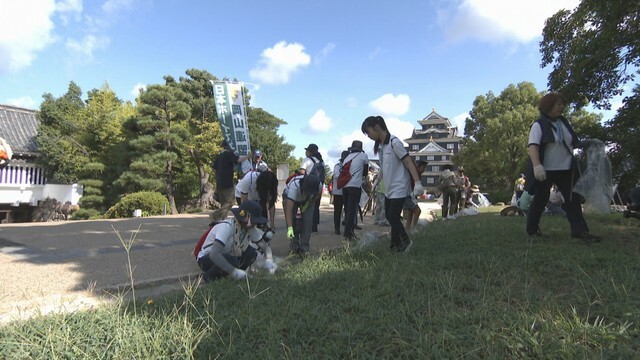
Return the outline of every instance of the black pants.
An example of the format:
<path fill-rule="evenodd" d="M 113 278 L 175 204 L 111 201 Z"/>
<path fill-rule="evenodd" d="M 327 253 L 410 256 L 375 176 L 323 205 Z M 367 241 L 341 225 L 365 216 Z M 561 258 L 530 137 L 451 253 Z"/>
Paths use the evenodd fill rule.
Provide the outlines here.
<path fill-rule="evenodd" d="M 406 198 L 389 199 L 385 197 L 385 212 L 387 220 L 391 227 L 391 247 L 399 247 L 408 242 L 409 238 L 405 230 L 402 219 L 402 211 Z"/>
<path fill-rule="evenodd" d="M 321 195 L 316 201 L 315 203 L 310 206 L 313 206 L 313 219 L 312 232 L 318 232 L 318 226 L 320 217 L 319 215 L 319 211 L 321 200 Z"/>
<path fill-rule="evenodd" d="M 451 186 L 442 191 L 442 195 L 443 199 L 442 212 L 442 218 L 446 218 L 449 214 L 454 215 L 457 211 L 457 205 L 456 192 L 455 187 Z"/>
<path fill-rule="evenodd" d="M 539 231 L 539 223 L 549 199 L 551 186 L 555 184 L 562 195 L 565 201 L 562 207 L 566 213 L 570 226 L 572 236 L 588 233 L 589 229 L 583 216 L 581 204 L 581 195 L 572 192 L 573 183 L 578 179 L 572 179 L 572 170 L 563 170 L 559 171 L 546 171 L 547 179 L 543 182 L 536 181 L 533 188 L 535 193 L 527 215 L 527 225 L 526 229 L 528 234 L 531 235 Z"/>
<path fill-rule="evenodd" d="M 333 197 L 334 215 L 334 225 L 335 231 L 338 235 L 340 233 L 341 223 L 342 213 L 344 205 L 344 199 L 343 195 L 335 195 L 334 193 Z"/>
<path fill-rule="evenodd" d="M 344 187 L 343 190 L 344 201 L 345 215 L 345 223 L 344 238 L 350 238 L 354 237 L 354 227 L 356 223 L 360 200 L 362 192 L 360 188 L 354 187 Z"/>
<path fill-rule="evenodd" d="M 256 261 L 257 253 L 253 246 L 248 246 L 241 256 L 235 256 L 228 254 L 223 255 L 228 262 L 235 267 L 240 269 L 245 270 Z M 203 256 L 197 261 L 200 268 L 205 274 L 205 281 L 212 281 L 228 275 L 226 272 L 213 263 L 209 256 Z"/>

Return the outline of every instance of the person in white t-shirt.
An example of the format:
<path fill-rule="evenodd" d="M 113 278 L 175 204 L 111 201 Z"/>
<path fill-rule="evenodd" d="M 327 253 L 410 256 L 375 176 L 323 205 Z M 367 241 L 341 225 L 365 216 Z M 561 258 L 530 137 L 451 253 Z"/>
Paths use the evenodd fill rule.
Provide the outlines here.
<path fill-rule="evenodd" d="M 287 184 L 283 193 L 283 204 L 287 229 L 287 236 L 290 240 L 290 249 L 293 254 L 297 254 L 304 257 L 309 253 L 309 242 L 312 230 L 314 211 L 314 204 L 321 195 L 322 191 L 322 184 L 319 178 L 314 175 L 299 175 L 292 178 Z M 301 224 L 296 222 L 298 208 L 301 213 Z"/>
<path fill-rule="evenodd" d="M 275 273 L 277 266 L 273 260 L 272 252 L 264 232 L 255 226 L 264 224 L 268 221 L 262 215 L 262 209 L 256 201 L 247 200 L 239 206 L 231 209 L 235 218 L 225 220 L 214 225 L 209 231 L 196 257 L 198 265 L 203 272 L 205 283 L 224 277 L 228 277 L 236 280 L 247 278 L 247 268 L 255 262 L 257 253 L 251 242 L 265 255 L 265 268 L 271 273 Z"/>
<path fill-rule="evenodd" d="M 559 93 L 548 93 L 540 99 L 538 106 L 541 116 L 531 126 L 529 134 L 528 149 L 529 159 L 524 190 L 531 195 L 535 195 L 527 213 L 527 223 L 526 230 L 529 235 L 535 237 L 542 236 L 539 226 L 540 219 L 547 205 L 552 184 L 556 185 L 565 200 L 563 208 L 570 224 L 571 236 L 587 242 L 599 242 L 601 237 L 589 234 L 589 228 L 583 216 L 580 195 L 573 192 L 573 187 L 580 174 L 573 159 L 573 149 L 581 145 L 569 122 L 562 115 L 565 108 L 564 98 Z"/>
<path fill-rule="evenodd" d="M 363 150 L 361 141 L 355 140 L 349 150 L 349 154 L 344 161 L 344 166 L 349 163 L 349 171 L 351 178 L 342 188 L 344 200 L 345 216 L 345 220 L 344 237 L 346 241 L 356 241 L 354 230 L 356 224 L 356 220 L 360 204 L 360 200 L 362 191 L 363 180 L 368 174 L 369 158 Z"/>
<path fill-rule="evenodd" d="M 361 127 L 362 132 L 375 141 L 374 148 L 374 153 L 379 155 L 385 187 L 385 211 L 387 219 L 391 226 L 391 249 L 400 252 L 406 252 L 411 248 L 412 243 L 403 225 L 402 218 L 403 205 L 407 196 L 412 195 L 416 197 L 421 196 L 424 192 L 416 167 L 400 139 L 390 134 L 384 120 L 381 116 L 370 116 L 365 119 Z"/>
<path fill-rule="evenodd" d="M 261 173 L 268 170 L 266 164 L 260 164 L 255 172 L 252 170 L 246 173 L 236 186 L 235 191 L 235 195 L 238 200 L 238 205 L 247 199 L 252 200 L 257 202 L 260 200 L 259 195 L 257 188 L 257 180 Z"/>

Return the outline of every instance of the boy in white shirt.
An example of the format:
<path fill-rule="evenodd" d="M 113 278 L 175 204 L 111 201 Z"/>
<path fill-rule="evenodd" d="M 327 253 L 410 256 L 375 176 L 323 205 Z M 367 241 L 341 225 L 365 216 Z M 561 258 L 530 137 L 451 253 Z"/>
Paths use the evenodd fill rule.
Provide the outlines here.
<path fill-rule="evenodd" d="M 266 258 L 264 267 L 271 273 L 275 273 L 277 267 L 273 260 L 272 252 L 264 232 L 258 229 L 255 225 L 264 224 L 268 221 L 262 215 L 262 210 L 259 204 L 254 201 L 248 200 L 237 207 L 230 209 L 234 215 L 234 219 L 228 219 L 214 225 L 209 231 L 196 257 L 198 265 L 204 273 L 205 283 L 224 277 L 229 277 L 236 280 L 247 278 L 247 268 L 255 262 L 257 255 L 255 248 L 249 244 L 254 243 Z"/>

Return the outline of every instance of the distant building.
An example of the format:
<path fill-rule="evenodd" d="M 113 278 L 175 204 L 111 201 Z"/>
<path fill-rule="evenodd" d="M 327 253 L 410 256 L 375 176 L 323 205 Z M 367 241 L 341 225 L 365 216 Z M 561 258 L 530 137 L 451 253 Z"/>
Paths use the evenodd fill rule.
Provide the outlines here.
<path fill-rule="evenodd" d="M 13 155 L 6 166 L 0 169 L 0 223 L 9 222 L 23 222 L 30 221 L 34 210 L 40 202 L 48 198 L 64 203 L 68 201 L 73 205 L 77 205 L 83 189 L 77 184 L 50 184 L 46 178 L 44 170 L 35 163 L 39 153 L 35 139 L 37 134 L 39 123 L 35 115 L 37 111 L 0 104 L 0 135 L 12 149 Z"/>
<path fill-rule="evenodd" d="M 452 156 L 458 153 L 461 148 L 461 138 L 458 134 L 458 128 L 452 125 L 449 119 L 439 114 L 433 109 L 431 113 L 418 122 L 420 129 L 414 129 L 412 136 L 404 141 L 408 144 L 408 150 L 411 157 L 416 161 L 423 160 L 428 162 L 427 168 L 421 176 L 422 184 L 427 192 L 437 192 L 436 188 L 438 177 L 441 172 L 444 165 L 449 164 L 453 165 Z"/>

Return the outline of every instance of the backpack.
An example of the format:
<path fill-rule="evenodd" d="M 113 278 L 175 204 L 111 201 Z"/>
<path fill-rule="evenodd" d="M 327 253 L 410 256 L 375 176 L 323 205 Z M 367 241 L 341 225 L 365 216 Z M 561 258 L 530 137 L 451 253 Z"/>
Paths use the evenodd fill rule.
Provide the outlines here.
<path fill-rule="evenodd" d="M 350 172 L 350 167 L 352 160 L 349 160 L 347 163 L 342 166 L 340 173 L 337 180 L 337 188 L 340 189 L 344 187 L 351 179 L 352 178 L 352 174 Z"/>
<path fill-rule="evenodd" d="M 318 177 L 322 183 L 326 182 L 325 181 L 325 169 L 324 162 L 322 161 L 317 161 L 313 158 L 315 157 L 310 157 L 314 164 L 312 168 L 309 173 L 311 175 L 319 176 Z"/>
<path fill-rule="evenodd" d="M 206 230 L 200 238 L 193 250 L 193 256 L 197 258 L 198 255 L 202 248 L 203 244 L 206 239 L 206 238 L 210 232 L 213 228 L 213 226 L 212 226 L 207 230 Z"/>

